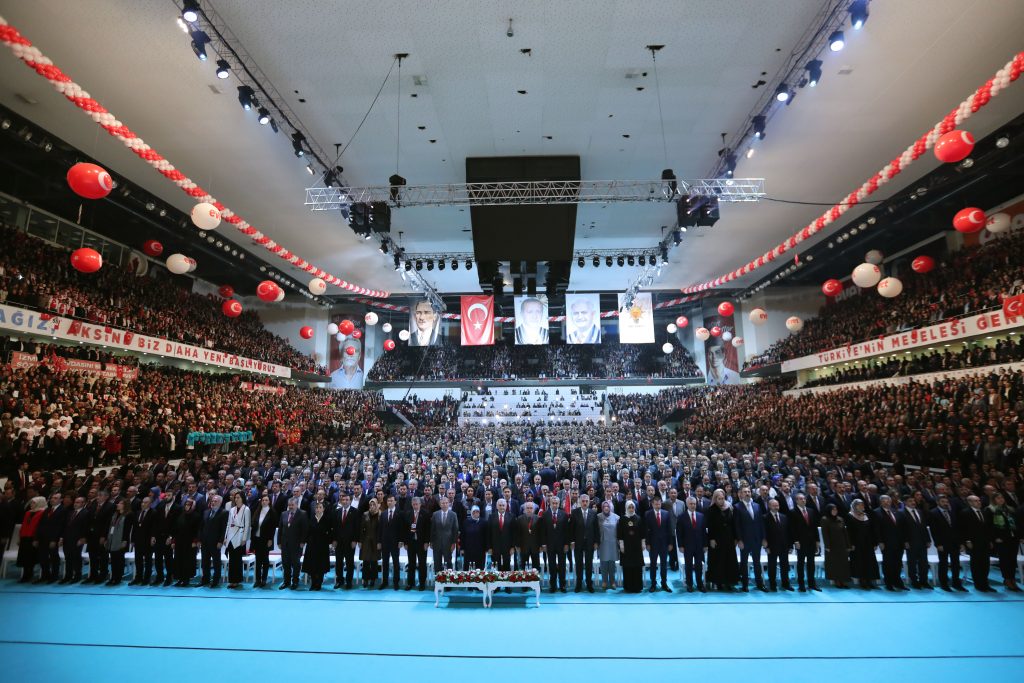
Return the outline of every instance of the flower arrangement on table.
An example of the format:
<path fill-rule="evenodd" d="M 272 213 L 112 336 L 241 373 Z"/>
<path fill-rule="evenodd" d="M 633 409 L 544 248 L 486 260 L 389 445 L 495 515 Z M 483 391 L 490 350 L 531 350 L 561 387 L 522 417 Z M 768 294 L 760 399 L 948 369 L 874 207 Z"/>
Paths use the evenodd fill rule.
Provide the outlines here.
<path fill-rule="evenodd" d="M 504 572 L 481 570 L 443 570 L 435 576 L 435 583 L 447 585 L 459 585 L 464 584 L 506 582 L 513 583 L 524 583 L 540 581 L 539 571 L 534 569 Z"/>
<path fill-rule="evenodd" d="M 511 583 L 527 583 L 540 581 L 540 574 L 538 570 L 534 569 L 527 569 L 508 572 L 500 572 L 501 577 L 500 581 Z"/>

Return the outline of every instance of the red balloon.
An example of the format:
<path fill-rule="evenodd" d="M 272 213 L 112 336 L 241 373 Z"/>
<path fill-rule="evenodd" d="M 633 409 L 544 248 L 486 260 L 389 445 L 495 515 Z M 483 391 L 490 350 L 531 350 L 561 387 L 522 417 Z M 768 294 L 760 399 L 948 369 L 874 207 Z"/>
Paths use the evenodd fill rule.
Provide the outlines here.
<path fill-rule="evenodd" d="M 677 318 L 675 322 L 678 328 L 684 328 L 689 325 L 689 321 L 687 317 L 682 315 Z"/>
<path fill-rule="evenodd" d="M 311 339 L 314 335 L 314 331 L 312 327 L 308 326 L 303 326 L 299 332 L 301 338 L 306 339 Z"/>
<path fill-rule="evenodd" d="M 109 173 L 101 167 L 94 164 L 81 162 L 72 166 L 67 173 L 67 181 L 72 190 L 77 194 L 87 199 L 98 199 L 107 196 L 113 188 L 113 181 Z"/>
<path fill-rule="evenodd" d="M 935 260 L 931 257 L 926 255 L 922 255 L 917 257 L 912 261 L 911 265 L 912 271 L 922 274 L 930 272 L 935 266 Z"/>
<path fill-rule="evenodd" d="M 239 301 L 232 299 L 228 299 L 223 302 L 222 307 L 222 311 L 227 317 L 234 318 L 239 316 L 242 312 L 242 306 Z"/>
<path fill-rule="evenodd" d="M 351 334 L 352 338 L 357 339 L 361 339 L 363 335 L 362 331 L 358 329 L 356 329 Z"/>
<path fill-rule="evenodd" d="M 153 257 L 159 257 L 163 252 L 163 246 L 159 241 L 153 240 L 147 240 L 143 245 L 143 250 L 146 255 Z"/>
<path fill-rule="evenodd" d="M 102 256 L 94 249 L 85 247 L 73 251 L 71 255 L 71 265 L 77 270 L 83 273 L 92 273 L 97 271 L 102 267 L 103 261 Z"/>
<path fill-rule="evenodd" d="M 985 227 L 987 220 L 984 211 L 976 207 L 968 207 L 957 212 L 953 219 L 953 224 L 955 229 L 960 232 L 969 234 L 977 232 L 981 230 Z"/>
<path fill-rule="evenodd" d="M 968 131 L 953 130 L 940 137 L 933 149 L 935 156 L 941 161 L 947 163 L 953 163 L 961 161 L 969 155 L 973 149 L 975 142 L 973 136 Z"/>
<path fill-rule="evenodd" d="M 719 304 L 717 308 L 719 315 L 726 317 L 733 315 L 734 311 L 734 305 L 731 303 L 726 301 Z"/>
<path fill-rule="evenodd" d="M 822 289 L 823 293 L 827 296 L 834 296 L 838 294 L 842 291 L 843 287 L 842 283 L 836 279 L 830 279 L 823 282 Z"/>
<path fill-rule="evenodd" d="M 338 324 L 339 330 L 342 333 L 346 335 L 350 335 L 354 332 L 355 327 L 354 323 L 350 320 L 344 320 Z"/>
<path fill-rule="evenodd" d="M 228 299 L 234 296 L 235 291 L 232 286 L 228 285 L 223 285 L 219 287 L 218 292 L 222 297 Z"/>
<path fill-rule="evenodd" d="M 386 339 L 383 343 L 383 347 L 385 351 L 390 351 L 394 350 L 396 345 L 393 339 Z"/>
<path fill-rule="evenodd" d="M 45 321 L 49 321 L 52 317 L 52 315 L 48 313 L 42 313 L 40 316 L 41 320 Z"/>
<path fill-rule="evenodd" d="M 710 334 L 715 337 L 720 337 L 722 333 L 722 329 L 718 326 L 713 326 L 710 330 Z"/>
<path fill-rule="evenodd" d="M 345 348 L 345 353 L 350 356 L 355 355 L 356 351 L 355 347 L 351 346 L 349 346 Z"/>
<path fill-rule="evenodd" d="M 258 298 L 266 302 L 274 302 L 277 298 L 281 289 L 276 283 L 270 280 L 265 280 L 260 282 L 256 291 Z"/>

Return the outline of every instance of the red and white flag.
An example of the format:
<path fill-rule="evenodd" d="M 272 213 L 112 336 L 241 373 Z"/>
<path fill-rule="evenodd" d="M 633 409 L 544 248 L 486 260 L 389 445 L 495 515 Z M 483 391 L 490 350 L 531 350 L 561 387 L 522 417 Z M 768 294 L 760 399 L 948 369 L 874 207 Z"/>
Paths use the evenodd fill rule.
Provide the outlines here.
<path fill-rule="evenodd" d="M 493 296 L 481 295 L 463 295 L 461 299 L 461 344 L 465 346 L 494 345 L 494 301 Z"/>

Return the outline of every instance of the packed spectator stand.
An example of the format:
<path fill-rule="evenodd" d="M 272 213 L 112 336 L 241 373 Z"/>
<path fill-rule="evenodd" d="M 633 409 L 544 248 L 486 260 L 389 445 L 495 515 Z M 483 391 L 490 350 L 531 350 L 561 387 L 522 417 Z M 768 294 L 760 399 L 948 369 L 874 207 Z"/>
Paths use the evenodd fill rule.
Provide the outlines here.
<path fill-rule="evenodd" d="M 464 393 L 458 419 L 461 425 L 485 424 L 504 421 L 519 422 L 556 422 L 560 423 L 579 422 L 597 423 L 604 420 L 604 393 L 581 394 L 578 387 L 554 387 L 550 388 L 494 388 L 484 392 Z"/>

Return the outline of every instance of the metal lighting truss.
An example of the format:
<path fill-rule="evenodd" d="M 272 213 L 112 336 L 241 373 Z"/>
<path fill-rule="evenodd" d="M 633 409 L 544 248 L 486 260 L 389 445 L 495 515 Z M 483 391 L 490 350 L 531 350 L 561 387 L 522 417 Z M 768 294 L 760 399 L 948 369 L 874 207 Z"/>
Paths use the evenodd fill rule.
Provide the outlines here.
<path fill-rule="evenodd" d="M 355 188 L 315 187 L 307 188 L 305 204 L 314 211 L 333 210 L 356 203 L 386 202 L 394 207 L 427 206 L 473 206 L 673 201 L 686 196 L 716 197 L 719 202 L 755 202 L 765 196 L 764 178 L 711 178 L 673 181 L 678 189 L 674 191 L 666 180 L 525 181 L 465 183 L 455 184 L 394 186 L 386 185 Z"/>

